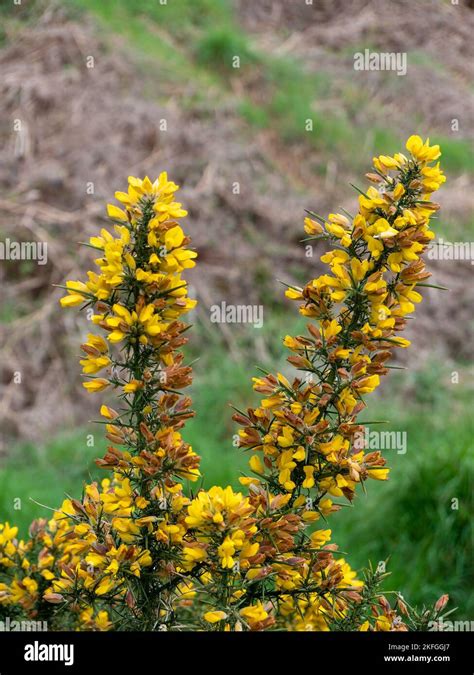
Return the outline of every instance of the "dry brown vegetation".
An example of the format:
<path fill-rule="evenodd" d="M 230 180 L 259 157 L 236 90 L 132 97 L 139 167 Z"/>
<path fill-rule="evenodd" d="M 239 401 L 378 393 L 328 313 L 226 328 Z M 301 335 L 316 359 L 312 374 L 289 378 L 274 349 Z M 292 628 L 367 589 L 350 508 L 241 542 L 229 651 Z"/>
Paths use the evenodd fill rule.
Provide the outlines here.
<path fill-rule="evenodd" d="M 0 139 L 0 228 L 3 238 L 48 241 L 48 265 L 2 263 L 0 270 L 4 308 L 1 330 L 0 424 L 6 436 L 36 439 L 83 418 L 88 411 L 77 386 L 77 365 L 71 357 L 71 336 L 77 345 L 77 328 L 84 334 L 88 325 L 59 310 L 57 284 L 83 270 L 90 251 L 77 249 L 105 218 L 104 203 L 125 184 L 127 174 L 154 175 L 164 168 L 183 188 L 181 196 L 190 213 L 190 229 L 201 260 L 197 273 L 190 275 L 205 318 L 212 303 L 222 299 L 272 304 L 282 295 L 276 277 L 292 282 L 318 271 L 317 258 L 307 259 L 299 243 L 305 206 L 324 214 L 336 204 L 351 210 L 355 198 L 346 181 L 362 179 L 344 166 L 344 157 L 331 155 L 323 144 L 281 138 L 277 127 L 253 128 L 238 113 L 238 101 L 243 95 L 256 105 L 269 93 L 261 63 L 230 78 L 228 89 L 195 98 L 200 82 L 173 82 L 158 62 L 152 68 L 135 58 L 122 41 L 106 38 L 90 18 L 71 19 L 59 5 L 46 7 L 34 22 L 5 24 L 6 38 L 0 52 Z M 310 21 L 306 10 L 284 2 L 238 0 L 237 14 L 253 45 L 266 54 L 305 59 L 309 71 L 328 73 L 329 93 L 317 109 L 326 116 L 341 108 L 356 125 L 367 112 L 381 110 L 386 124 L 402 138 L 415 130 L 413 123 L 422 119 L 422 128 L 448 137 L 452 117 L 460 118 L 461 135 L 469 139 L 473 120 L 470 84 L 472 11 L 466 6 L 455 9 L 447 3 L 375 2 L 354 1 L 349 14 L 346 2 L 316 2 Z M 469 262 L 433 263 L 434 282 L 450 289 L 443 297 L 431 290 L 411 332 L 417 332 L 417 346 L 451 357 L 468 357 L 472 267 Z M 351 86 L 351 59 L 340 57 L 341 51 L 362 48 L 364 44 L 387 51 L 403 50 L 422 55 L 410 72 L 409 91 L 378 73 L 368 73 L 363 100 Z M 473 208 L 467 173 L 449 176 L 442 196 L 443 218 L 465 224 Z M 15 370 L 23 373 L 23 387 L 16 387 L 12 380 Z M 95 68 L 86 68 L 87 56 L 94 55 Z M 242 193 L 233 195 L 233 183 L 239 182 Z M 159 131 L 163 118 L 168 122 L 167 132 Z M 21 131 L 13 131 L 15 120 L 21 120 Z"/>

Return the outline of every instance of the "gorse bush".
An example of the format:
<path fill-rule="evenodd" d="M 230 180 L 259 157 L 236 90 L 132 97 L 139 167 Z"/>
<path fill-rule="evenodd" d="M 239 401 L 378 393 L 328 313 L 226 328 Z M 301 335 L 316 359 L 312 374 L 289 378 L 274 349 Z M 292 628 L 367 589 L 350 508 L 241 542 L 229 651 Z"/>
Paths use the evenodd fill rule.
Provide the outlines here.
<path fill-rule="evenodd" d="M 27 541 L 18 541 L 16 526 L 0 525 L 0 610 L 9 616 L 47 619 L 50 628 L 97 630 L 418 630 L 439 617 L 448 597 L 442 596 L 433 608 L 414 610 L 395 593 L 391 603 L 379 588 L 385 572 L 369 569 L 360 580 L 330 542 L 331 531 L 322 524 L 369 479 L 387 480 L 388 469 L 380 451 L 365 452 L 356 441 L 364 427 L 356 419 L 365 407 L 364 397 L 379 385 L 380 377 L 388 373 L 392 350 L 410 345 L 400 334 L 422 296 L 416 289 L 428 285 L 422 256 L 433 236 L 429 219 L 438 208 L 430 196 L 445 180 L 437 161 L 440 150 L 414 135 L 406 143 L 409 154 L 374 158 L 374 172 L 366 175 L 373 185 L 359 195 L 359 211 L 355 217 L 331 213 L 326 220 L 314 214 L 304 222 L 308 240 L 327 239 L 333 249 L 321 257 L 330 270 L 302 288 L 288 288 L 285 295 L 299 303 L 300 314 L 309 319 L 307 335 L 285 336 L 290 362 L 300 373 L 293 378 L 265 373 L 254 379 L 254 389 L 262 395 L 260 406 L 235 413 L 234 420 L 241 426 L 239 446 L 251 452 L 250 475 L 241 477 L 242 492 L 219 486 L 192 491 L 199 476 L 199 456 L 181 435 L 186 421 L 193 415 L 190 398 L 180 392 L 191 383 L 192 372 L 180 350 L 187 340 L 182 316 L 194 307 L 181 273 L 195 265 L 196 254 L 178 220 L 188 214 L 174 198 L 178 188 L 163 172 L 155 182 L 130 177 L 128 191 L 115 193 L 123 208 L 109 204 L 107 213 L 114 222 L 114 234 L 105 229 L 89 243 L 98 253 L 97 272 L 88 272 L 88 281 L 68 281 L 61 305 L 92 309 L 93 331 L 82 346 L 86 390 L 95 393 L 115 389 L 117 403 L 99 408 L 110 447 L 97 464 L 110 474 L 99 483 L 85 484 L 82 499 L 66 499 L 50 520 L 33 521 Z"/>

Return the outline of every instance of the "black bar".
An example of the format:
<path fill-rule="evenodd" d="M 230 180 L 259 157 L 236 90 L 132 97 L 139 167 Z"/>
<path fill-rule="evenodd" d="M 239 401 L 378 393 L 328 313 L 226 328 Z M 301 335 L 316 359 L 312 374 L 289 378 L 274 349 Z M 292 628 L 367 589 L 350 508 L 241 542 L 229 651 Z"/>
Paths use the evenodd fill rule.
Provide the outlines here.
<path fill-rule="evenodd" d="M 212 669 L 225 674 L 229 668 L 251 674 L 262 668 L 267 672 L 273 667 L 292 673 L 301 673 L 303 668 L 310 675 L 327 670 L 328 674 L 361 672 L 404 673 L 452 673 L 458 675 L 473 674 L 472 632 L 382 633 L 293 633 L 271 632 L 262 633 L 170 632 L 142 633 L 14 632 L 0 632 L 0 675 L 16 675 L 25 673 L 78 673 L 85 674 L 125 672 L 125 668 L 134 668 L 132 675 L 159 673 L 168 668 L 178 672 Z M 36 658 L 63 658 L 64 661 L 28 661 L 29 656 Z"/>

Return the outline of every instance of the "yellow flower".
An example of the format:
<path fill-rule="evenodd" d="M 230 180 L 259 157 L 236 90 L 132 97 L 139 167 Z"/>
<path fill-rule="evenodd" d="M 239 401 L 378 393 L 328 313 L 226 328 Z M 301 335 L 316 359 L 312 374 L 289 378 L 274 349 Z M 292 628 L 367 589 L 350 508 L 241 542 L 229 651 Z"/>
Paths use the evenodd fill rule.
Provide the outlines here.
<path fill-rule="evenodd" d="M 12 528 L 7 520 L 4 524 L 0 523 L 0 545 L 4 545 L 8 542 L 12 540 L 17 536 L 18 532 L 18 527 L 14 526 Z"/>
<path fill-rule="evenodd" d="M 264 466 L 261 460 L 258 455 L 253 455 L 249 461 L 250 468 L 256 473 L 259 474 L 263 474 L 264 472 Z"/>
<path fill-rule="evenodd" d="M 123 210 L 118 207 L 108 203 L 107 208 L 107 213 L 109 217 L 115 220 L 124 221 L 128 220 L 127 219 L 127 215 Z"/>
<path fill-rule="evenodd" d="M 268 613 L 261 602 L 244 607 L 239 612 L 240 616 L 252 627 L 268 618 Z"/>
<path fill-rule="evenodd" d="M 158 335 L 164 328 L 164 324 L 160 322 L 160 317 L 155 312 L 154 306 L 151 303 L 139 310 L 130 312 L 125 306 L 118 304 L 114 304 L 113 308 L 115 315 L 106 319 L 105 321 L 108 327 L 112 329 L 108 336 L 108 340 L 114 343 L 122 341 L 127 335 L 139 338 L 143 344 L 147 344 L 148 340 L 147 336 L 154 337 Z"/>
<path fill-rule="evenodd" d="M 324 338 L 327 341 L 336 336 L 341 332 L 342 326 L 338 324 L 337 320 L 334 319 L 322 325 L 322 329 L 321 331 Z"/>
<path fill-rule="evenodd" d="M 206 550 L 200 547 L 194 547 L 186 546 L 183 548 L 184 560 L 183 561 L 187 568 L 191 569 L 196 563 L 205 560 L 207 556 Z"/>
<path fill-rule="evenodd" d="M 66 285 L 68 294 L 60 299 L 60 303 L 62 307 L 68 307 L 77 306 L 81 304 L 86 301 L 87 295 L 89 292 L 87 286 L 83 282 L 77 281 L 66 281 Z"/>
<path fill-rule="evenodd" d="M 389 619 L 385 616 L 381 615 L 383 616 L 378 616 L 375 623 L 375 627 L 376 631 L 381 631 L 385 632 L 391 630 L 391 623 Z"/>
<path fill-rule="evenodd" d="M 323 230 L 322 226 L 316 221 L 308 217 L 304 219 L 304 229 L 307 234 L 311 235 L 322 234 Z"/>
<path fill-rule="evenodd" d="M 105 576 L 99 583 L 95 588 L 95 594 L 101 596 L 99 595 L 104 595 L 111 591 L 115 587 L 115 582 L 111 576 Z"/>
<path fill-rule="evenodd" d="M 379 386 L 380 382 L 380 377 L 377 375 L 373 375 L 361 379 L 356 382 L 354 382 L 353 386 L 360 394 L 364 394 L 372 392 L 375 388 Z"/>
<path fill-rule="evenodd" d="M 111 362 L 110 358 L 106 355 L 108 351 L 108 346 L 105 340 L 100 335 L 99 337 L 89 333 L 87 342 L 80 347 L 86 354 L 86 358 L 81 360 L 80 363 L 83 367 L 83 374 L 95 374 L 112 363 Z"/>
<path fill-rule="evenodd" d="M 311 548 L 319 549 L 323 546 L 329 541 L 331 537 L 331 532 L 330 528 L 325 530 L 317 530 L 311 534 L 310 538 L 311 544 Z"/>
<path fill-rule="evenodd" d="M 124 393 L 133 393 L 143 387 L 143 382 L 133 379 L 125 385 L 124 384 L 123 389 Z"/>
<path fill-rule="evenodd" d="M 110 385 L 110 381 L 103 378 L 96 378 L 89 381 L 83 383 L 83 387 L 87 389 L 89 392 L 93 393 L 100 392 L 106 388 Z"/>
<path fill-rule="evenodd" d="M 204 614 L 203 617 L 204 620 L 209 623 L 216 623 L 226 618 L 227 618 L 227 616 L 226 612 L 222 611 L 209 611 Z"/>
<path fill-rule="evenodd" d="M 315 484 L 314 475 L 315 466 L 304 466 L 303 468 L 305 475 L 305 479 L 302 484 L 302 487 L 308 489 L 312 488 Z"/>
<path fill-rule="evenodd" d="M 437 159 L 440 157 L 441 153 L 438 145 L 430 147 L 429 138 L 424 142 L 419 135 L 413 135 L 406 141 L 406 147 L 414 158 L 422 162 L 432 161 Z"/>
<path fill-rule="evenodd" d="M 188 507 L 188 515 L 185 520 L 189 527 L 198 528 L 214 528 L 215 524 L 221 524 L 224 526 L 232 521 L 236 523 L 245 518 L 254 510 L 249 501 L 249 500 L 240 493 L 235 493 L 229 485 L 224 489 L 218 486 L 214 486 L 208 491 L 201 491 Z"/>
<path fill-rule="evenodd" d="M 235 554 L 236 549 L 235 544 L 231 537 L 227 536 L 221 545 L 217 549 L 219 556 L 221 560 L 221 564 L 223 568 L 232 568 L 234 564 L 234 560 L 232 556 Z"/>
<path fill-rule="evenodd" d="M 372 468 L 367 471 L 367 474 L 372 478 L 378 480 L 387 480 L 390 469 L 386 468 Z"/>

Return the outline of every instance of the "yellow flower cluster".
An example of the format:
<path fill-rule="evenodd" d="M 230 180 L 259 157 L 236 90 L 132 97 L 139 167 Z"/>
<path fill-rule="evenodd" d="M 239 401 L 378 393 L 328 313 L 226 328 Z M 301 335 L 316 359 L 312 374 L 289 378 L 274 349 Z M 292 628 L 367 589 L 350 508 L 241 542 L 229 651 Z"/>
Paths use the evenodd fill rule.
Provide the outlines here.
<path fill-rule="evenodd" d="M 103 228 L 99 236 L 91 237 L 88 245 L 101 253 L 95 262 L 99 272 L 88 272 L 88 281 L 67 281 L 66 294 L 61 300 L 62 306 L 94 307 L 93 322 L 104 334 L 89 333 L 82 347 L 84 387 L 92 393 L 111 387 L 121 390 L 123 406 L 119 411 L 103 404 L 100 409 L 110 445 L 106 455 L 97 461 L 98 465 L 113 472 L 113 478 L 85 486 L 83 500 L 65 500 L 50 522 L 37 521 L 27 543 L 16 540 L 17 529 L 5 524 L 0 535 L 1 566 L 12 570 L 13 580 L 0 586 L 1 604 L 22 606 L 25 610 L 44 600 L 57 607 L 69 607 L 68 625 L 98 630 L 112 629 L 115 603 L 125 604 L 133 615 L 148 586 L 165 585 L 176 576 L 183 553 L 182 539 L 186 531 L 186 509 L 190 501 L 183 493 L 182 479 L 194 481 L 199 477 L 199 458 L 178 431 L 192 414 L 189 397 L 180 397 L 179 390 L 191 383 L 191 369 L 182 364 L 183 356 L 177 351 L 186 341 L 180 317 L 196 305 L 187 295 L 187 283 L 181 277 L 182 271 L 195 265 L 196 253 L 187 247 L 190 241 L 176 220 L 187 214 L 174 199 L 178 187 L 163 172 L 155 182 L 129 177 L 128 193 L 115 193 L 125 209 L 109 204 L 108 216 L 115 221 L 115 236 Z M 165 592 L 149 612 L 155 625 L 171 595 Z M 148 569 L 153 566 L 153 578 L 144 578 Z"/>
<path fill-rule="evenodd" d="M 313 525 L 340 508 L 340 500 L 353 500 L 357 486 L 370 478 L 385 480 L 388 472 L 381 454 L 356 447 L 357 416 L 365 407 L 364 397 L 378 386 L 393 348 L 410 344 L 398 335 L 421 297 L 416 289 L 427 277 L 421 257 L 431 239 L 429 217 L 438 207 L 429 198 L 445 179 L 437 163 L 439 149 L 415 136 L 407 140 L 408 155 L 374 157 L 374 173 L 366 174 L 373 185 L 360 195 L 358 215 L 329 214 L 328 219 L 306 218 L 305 229 L 310 238 L 329 240 L 334 249 L 321 257 L 329 271 L 301 288 L 289 288 L 288 297 L 299 302 L 301 314 L 309 318 L 308 335 L 284 338 L 292 354 L 287 360 L 304 375 L 289 379 L 281 373 L 254 378 L 254 387 L 262 396 L 261 404 L 233 417 L 241 425 L 240 446 L 251 450 L 250 475 L 240 478 L 247 494 L 216 486 L 193 494 L 185 483 L 199 478 L 199 457 L 180 434 L 186 420 L 193 415 L 190 399 L 179 392 L 191 383 L 191 370 L 179 349 L 186 341 L 181 316 L 194 307 L 180 273 L 194 265 L 195 252 L 188 248 L 190 240 L 176 220 L 187 214 L 174 198 L 178 187 L 163 174 L 155 181 L 130 177 L 128 191 L 115 193 L 123 207 L 108 205 L 116 237 L 104 228 L 89 244 L 101 254 L 95 261 L 99 271 L 88 273 L 88 281 L 68 281 L 62 306 L 94 307 L 93 323 L 103 334 L 90 333 L 81 347 L 85 389 L 95 393 L 110 387 L 118 390 L 119 409 L 101 405 L 109 447 L 97 465 L 111 472 L 111 477 L 85 486 L 82 500 L 66 499 L 50 520 L 34 521 L 26 541 L 17 539 L 18 528 L 0 524 L 0 606 L 29 617 L 50 606 L 52 627 L 91 630 L 130 629 L 270 630 L 404 630 L 416 624 L 405 605 L 393 608 L 377 589 L 382 575 L 371 572 L 363 583 L 330 541 L 332 530 Z M 399 621 L 397 610 L 409 618 Z"/>
<path fill-rule="evenodd" d="M 352 219 L 342 214 L 330 214 L 327 220 L 306 218 L 305 229 L 311 238 L 332 240 L 338 247 L 320 257 L 330 270 L 302 288 L 288 288 L 286 296 L 301 303 L 299 312 L 315 321 L 308 325 L 308 335 L 285 337 L 285 344 L 294 354 L 287 359 L 305 375 L 289 381 L 283 374 L 254 378 L 254 388 L 264 396 L 259 407 L 249 410 L 247 415 L 238 414 L 234 418 L 245 427 L 240 433 L 240 445 L 255 452 L 249 463 L 254 477 L 241 478 L 243 483 L 255 486 L 265 480 L 275 492 L 290 495 L 293 506 L 301 505 L 305 520 L 316 519 L 335 509 L 328 507 L 332 497 L 352 500 L 357 486 L 369 478 L 385 480 L 389 472 L 379 451 L 367 453 L 354 442 L 363 429 L 357 422 L 357 416 L 365 407 L 364 397 L 379 386 L 381 376 L 389 372 L 385 364 L 395 347 L 408 347 L 409 341 L 397 335 L 405 328 L 407 314 L 413 313 L 422 296 L 415 288 L 429 276 L 420 257 L 435 234 L 429 229 L 429 219 L 439 206 L 430 200 L 431 191 L 446 179 L 437 166 L 434 173 L 428 163 L 440 157 L 439 149 L 413 135 L 405 144 L 411 155 L 379 156 L 373 160 L 375 172 L 367 175 L 374 185 L 359 196 L 359 213 Z M 429 186 L 423 176 L 430 176 Z"/>

